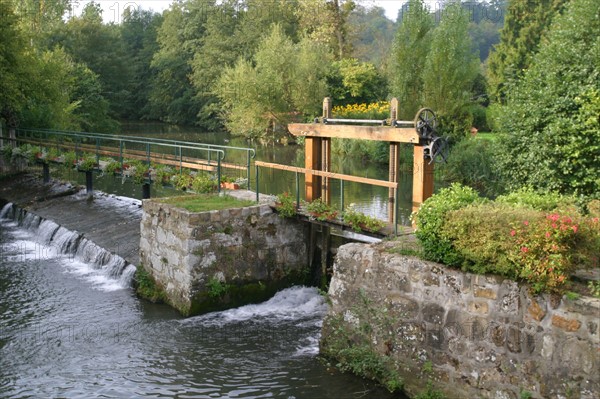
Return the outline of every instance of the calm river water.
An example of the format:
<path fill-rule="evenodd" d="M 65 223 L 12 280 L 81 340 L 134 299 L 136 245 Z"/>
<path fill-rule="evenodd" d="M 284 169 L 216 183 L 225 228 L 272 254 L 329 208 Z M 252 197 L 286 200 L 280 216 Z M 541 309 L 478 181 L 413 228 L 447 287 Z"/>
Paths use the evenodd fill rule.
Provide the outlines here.
<path fill-rule="evenodd" d="M 284 290 L 266 303 L 185 319 L 167 306 L 151 304 L 137 299 L 128 285 L 128 267 L 119 274 L 93 262 L 94 253 L 84 256 L 68 241 L 70 232 L 55 229 L 49 223 L 32 220 L 20 224 L 0 216 L 0 398 L 36 398 L 55 397 L 78 398 L 173 397 L 184 398 L 392 398 L 387 391 L 357 377 L 328 368 L 317 357 L 320 328 L 327 306 L 314 288 L 298 287 Z"/>

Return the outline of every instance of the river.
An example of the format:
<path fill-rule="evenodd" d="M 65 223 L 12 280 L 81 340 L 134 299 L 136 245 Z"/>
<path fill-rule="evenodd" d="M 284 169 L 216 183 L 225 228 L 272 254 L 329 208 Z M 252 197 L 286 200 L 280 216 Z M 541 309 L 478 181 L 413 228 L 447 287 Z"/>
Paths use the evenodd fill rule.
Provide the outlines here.
<path fill-rule="evenodd" d="M 11 206 L 5 206 L 0 216 L 0 398 L 56 397 L 79 398 L 170 397 L 189 398 L 392 398 L 387 391 L 355 376 L 338 372 L 317 357 L 320 328 L 327 306 L 315 288 L 295 287 L 282 291 L 265 303 L 184 319 L 168 306 L 153 304 L 138 299 L 130 289 L 131 266 L 120 265 L 101 254 L 102 250 L 74 238 L 76 234 L 33 216 L 21 217 L 18 224 L 10 214 Z"/>

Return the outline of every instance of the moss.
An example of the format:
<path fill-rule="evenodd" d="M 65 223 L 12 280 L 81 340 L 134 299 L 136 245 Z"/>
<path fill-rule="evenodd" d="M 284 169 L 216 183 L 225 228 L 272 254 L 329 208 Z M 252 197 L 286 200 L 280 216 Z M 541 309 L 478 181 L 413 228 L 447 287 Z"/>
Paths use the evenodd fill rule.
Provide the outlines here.
<path fill-rule="evenodd" d="M 136 293 L 139 297 L 146 299 L 154 303 L 164 303 L 166 300 L 166 296 L 164 291 L 159 287 L 154 279 L 142 266 L 138 266 L 134 278 Z"/>
<path fill-rule="evenodd" d="M 175 197 L 159 200 L 160 202 L 173 205 L 177 207 L 185 209 L 191 212 L 205 212 L 213 210 L 221 210 L 235 208 L 241 208 L 254 205 L 254 202 L 250 201 L 242 201 L 227 195 L 221 196 L 213 194 L 203 194 L 199 195 Z"/>

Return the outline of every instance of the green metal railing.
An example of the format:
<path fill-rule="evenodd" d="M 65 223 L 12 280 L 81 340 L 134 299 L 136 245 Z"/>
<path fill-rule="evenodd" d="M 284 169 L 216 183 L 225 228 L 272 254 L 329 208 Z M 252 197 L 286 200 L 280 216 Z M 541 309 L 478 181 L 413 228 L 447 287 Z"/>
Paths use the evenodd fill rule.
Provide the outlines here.
<path fill-rule="evenodd" d="M 249 187 L 251 183 L 251 164 L 256 155 L 255 149 L 242 147 L 220 145 L 154 138 L 135 136 L 120 136 L 97 133 L 89 133 L 40 129 L 29 129 L 25 128 L 17 130 L 17 139 L 44 140 L 37 144 L 49 146 L 54 138 L 57 147 L 68 142 L 74 143 L 75 151 L 78 157 L 83 145 L 95 145 L 95 154 L 98 161 L 103 143 L 113 143 L 109 146 L 118 150 L 118 156 L 122 166 L 127 148 L 132 147 L 136 152 L 145 151 L 148 164 L 153 160 L 151 147 L 163 149 L 158 154 L 167 154 L 172 153 L 180 162 L 180 171 L 185 157 L 195 158 L 205 161 L 208 166 L 215 165 L 220 180 L 222 168 L 242 169 L 236 165 L 224 162 L 225 157 L 228 152 L 245 152 L 245 169 Z M 161 159 L 153 159 L 159 164 Z M 170 152 L 164 151 L 170 148 Z M 184 151 L 188 152 L 187 156 Z"/>

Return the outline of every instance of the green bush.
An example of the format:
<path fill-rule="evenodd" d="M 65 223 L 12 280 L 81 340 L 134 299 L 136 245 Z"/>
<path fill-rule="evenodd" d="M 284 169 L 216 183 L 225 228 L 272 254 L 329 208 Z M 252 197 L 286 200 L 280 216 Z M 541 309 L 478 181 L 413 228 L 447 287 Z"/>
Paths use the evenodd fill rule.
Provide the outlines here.
<path fill-rule="evenodd" d="M 103 172 L 110 174 L 114 174 L 120 171 L 121 169 L 121 163 L 113 159 L 111 159 L 105 167 Z"/>
<path fill-rule="evenodd" d="M 88 154 L 84 154 L 84 158 L 80 159 L 77 165 L 77 169 L 80 171 L 90 171 L 94 170 L 97 166 L 97 160 L 95 155 Z"/>
<path fill-rule="evenodd" d="M 296 202 L 290 193 L 286 192 L 277 196 L 277 200 L 275 205 L 280 217 L 294 217 L 297 213 L 297 206 Z"/>
<path fill-rule="evenodd" d="M 338 215 L 338 211 L 329 205 L 324 202 L 321 198 L 319 198 L 311 202 L 304 202 L 304 208 L 309 215 L 313 218 L 319 221 L 323 221 L 336 219 Z"/>
<path fill-rule="evenodd" d="M 463 263 L 463 259 L 460 255 L 454 248 L 452 242 L 444 237 L 441 233 L 445 218 L 448 212 L 462 208 L 472 204 L 478 204 L 486 201 L 479 196 L 474 189 L 457 184 L 452 184 L 451 186 L 442 190 L 425 201 L 417 212 L 413 215 L 413 219 L 416 223 L 416 236 L 421 242 L 423 249 L 423 256 L 429 260 L 443 263 L 450 266 L 459 266 Z"/>
<path fill-rule="evenodd" d="M 216 191 L 218 187 L 216 180 L 213 180 L 208 174 L 199 172 L 193 179 L 191 186 L 192 190 L 197 193 L 210 193 Z"/>
<path fill-rule="evenodd" d="M 526 207 L 541 211 L 551 211 L 557 209 L 562 209 L 573 208 L 576 202 L 574 197 L 562 195 L 558 193 L 551 192 L 547 193 L 540 193 L 535 191 L 531 188 L 523 188 L 505 195 L 499 196 L 496 200 L 496 202 L 510 205 L 514 207 Z"/>
<path fill-rule="evenodd" d="M 184 170 L 179 174 L 175 174 L 177 175 L 172 176 L 172 180 L 173 184 L 177 189 L 185 191 L 189 188 L 191 188 L 193 183 L 194 177 L 190 174 L 189 170 Z"/>
<path fill-rule="evenodd" d="M 158 165 L 154 168 L 155 172 L 155 177 L 157 183 L 165 185 L 166 184 L 170 184 L 173 176 L 175 172 L 171 167 L 163 165 Z"/>
<path fill-rule="evenodd" d="M 364 228 L 365 229 L 373 231 L 378 231 L 387 225 L 385 222 L 376 218 L 369 216 L 355 210 L 353 204 L 350 204 L 343 213 L 343 218 L 344 222 L 348 224 L 352 227 L 354 231 L 359 232 Z"/>
<path fill-rule="evenodd" d="M 77 159 L 77 154 L 73 151 L 68 151 L 63 154 L 63 166 L 68 169 L 72 169 Z"/>
<path fill-rule="evenodd" d="M 461 267 L 465 270 L 480 274 L 489 273 L 494 273 L 516 278 L 518 275 L 510 258 L 511 251 L 515 244 L 510 234 L 515 223 L 527 220 L 532 222 L 543 218 L 543 214 L 539 211 L 523 208 L 512 208 L 503 204 L 486 203 L 450 211 L 446 215 L 439 234 L 452 243 L 453 249 L 459 253 L 462 260 Z"/>
<path fill-rule="evenodd" d="M 440 242 L 446 250 L 445 259 L 452 262 L 443 261 L 450 266 L 461 266 L 463 270 L 479 274 L 492 273 L 530 282 L 533 292 L 552 291 L 559 292 L 564 290 L 573 271 L 579 268 L 599 268 L 600 240 L 600 222 L 598 218 L 589 216 L 585 217 L 570 210 L 549 212 L 535 209 L 531 207 L 497 202 L 487 202 L 446 212 L 439 230 Z"/>

